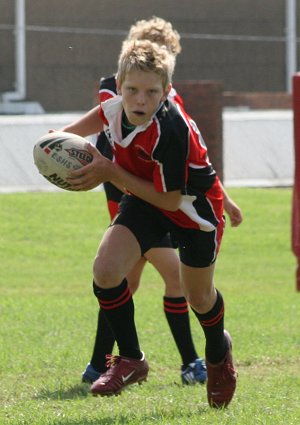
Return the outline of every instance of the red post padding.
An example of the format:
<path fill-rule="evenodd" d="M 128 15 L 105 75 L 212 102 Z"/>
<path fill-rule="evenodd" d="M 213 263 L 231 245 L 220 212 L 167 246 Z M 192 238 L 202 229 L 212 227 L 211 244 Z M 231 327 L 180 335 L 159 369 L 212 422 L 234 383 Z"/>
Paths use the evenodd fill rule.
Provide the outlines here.
<path fill-rule="evenodd" d="M 294 121 L 293 119 L 294 127 L 294 145 L 295 163 L 294 182 L 293 193 L 292 216 L 292 248 L 293 252 L 297 259 L 296 278 L 296 287 L 297 291 L 300 291 L 300 73 L 298 73 L 293 76 L 293 101 Z"/>

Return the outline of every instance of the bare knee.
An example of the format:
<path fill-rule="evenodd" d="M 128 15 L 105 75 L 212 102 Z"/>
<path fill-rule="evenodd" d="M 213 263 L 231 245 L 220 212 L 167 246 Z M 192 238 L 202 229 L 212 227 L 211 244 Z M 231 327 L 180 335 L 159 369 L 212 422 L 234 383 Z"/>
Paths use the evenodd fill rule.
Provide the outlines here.
<path fill-rule="evenodd" d="M 174 274 L 174 279 L 165 279 L 165 296 L 168 297 L 181 297 L 185 296 L 184 292 L 179 280 L 178 275 Z"/>
<path fill-rule="evenodd" d="M 119 284 L 123 279 L 118 273 L 116 268 L 112 262 L 106 261 L 101 261 L 99 257 L 100 256 L 96 256 L 93 266 L 93 272 L 94 280 L 96 285 L 102 288 L 108 288 L 113 287 Z"/>
<path fill-rule="evenodd" d="M 216 301 L 216 292 L 214 288 L 212 288 L 212 289 L 204 291 L 200 291 L 186 294 L 186 297 L 192 308 L 196 311 L 201 314 L 204 314 L 210 311 L 213 307 Z"/>

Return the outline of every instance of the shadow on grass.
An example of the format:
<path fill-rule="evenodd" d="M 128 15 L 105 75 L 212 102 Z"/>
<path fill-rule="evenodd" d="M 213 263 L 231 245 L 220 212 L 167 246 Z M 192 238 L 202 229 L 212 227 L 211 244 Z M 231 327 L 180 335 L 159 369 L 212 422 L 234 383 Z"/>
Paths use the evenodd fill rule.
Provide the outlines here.
<path fill-rule="evenodd" d="M 76 385 L 66 388 L 60 388 L 54 391 L 52 391 L 48 389 L 43 389 L 33 398 L 38 399 L 44 399 L 63 400 L 83 398 L 85 398 L 91 394 L 90 391 L 90 386 L 85 384 L 76 384 Z"/>
<path fill-rule="evenodd" d="M 51 420 L 46 424 L 51 425 L 116 425 L 114 424 L 123 425 L 138 425 L 154 423 L 160 423 L 166 420 L 171 424 L 180 424 L 182 419 L 185 424 L 188 419 L 187 415 L 182 412 L 177 411 L 174 417 L 171 412 L 166 413 L 165 411 L 159 412 L 156 407 L 152 409 L 154 410 L 140 415 L 118 414 L 112 412 L 110 416 L 103 416 L 99 410 L 99 418 L 83 418 L 77 419 L 63 418 Z M 51 392 L 49 389 L 42 389 L 35 397 L 35 399 L 44 400 L 60 400 L 83 399 L 91 395 L 90 386 L 86 384 L 78 384 L 65 388 L 61 388 Z M 208 408 L 206 404 L 203 404 L 203 406 L 199 405 L 198 412 L 200 418 L 202 414 L 207 412 Z M 179 386 L 176 382 L 173 386 Z"/>
<path fill-rule="evenodd" d="M 90 384 L 80 383 L 73 386 L 67 387 L 62 387 L 52 390 L 45 388 L 40 390 L 37 395 L 35 395 L 34 399 L 41 399 L 45 400 L 46 399 L 59 400 L 82 399 L 92 395 L 90 391 Z M 183 386 L 175 382 L 171 385 L 179 388 Z M 159 390 L 163 390 L 165 385 L 159 386 Z M 170 385 L 167 385 L 169 389 Z"/>

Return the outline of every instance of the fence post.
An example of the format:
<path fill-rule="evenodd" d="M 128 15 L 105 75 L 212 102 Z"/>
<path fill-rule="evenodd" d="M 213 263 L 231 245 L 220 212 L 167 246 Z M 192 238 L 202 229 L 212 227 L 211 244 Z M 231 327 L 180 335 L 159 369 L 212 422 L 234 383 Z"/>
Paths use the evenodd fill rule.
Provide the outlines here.
<path fill-rule="evenodd" d="M 300 291 L 300 73 L 298 73 L 293 76 L 293 104 L 294 118 L 293 122 L 294 126 L 294 148 L 295 160 L 294 183 L 293 189 L 292 212 L 292 248 L 293 252 L 296 257 L 297 261 L 296 272 L 296 287 L 297 291 Z"/>

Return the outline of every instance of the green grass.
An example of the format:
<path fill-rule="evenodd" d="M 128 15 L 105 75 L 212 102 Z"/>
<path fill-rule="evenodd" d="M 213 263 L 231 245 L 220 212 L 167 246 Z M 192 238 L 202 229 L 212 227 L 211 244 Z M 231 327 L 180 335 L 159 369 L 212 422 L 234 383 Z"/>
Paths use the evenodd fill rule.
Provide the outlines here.
<path fill-rule="evenodd" d="M 157 272 L 148 264 L 145 270 L 141 287 L 135 297 L 137 324 L 142 348 L 146 353 L 151 367 L 148 382 L 141 386 L 133 385 L 118 397 L 96 398 L 91 396 L 88 386 L 80 383 L 81 373 L 90 357 L 96 325 L 97 305 L 91 287 L 93 257 L 108 221 L 103 193 L 41 193 L 0 195 L 0 318 L 0 424 L 76 425 L 157 424 L 172 425 L 225 424 L 252 425 L 263 424 L 298 425 L 300 421 L 300 294 L 295 291 L 295 260 L 290 249 L 290 223 L 291 189 L 231 189 L 230 193 L 243 210 L 244 222 L 239 228 L 226 228 L 216 272 L 216 286 L 222 291 L 226 305 L 226 326 L 233 336 L 235 360 L 239 374 L 237 392 L 228 409 L 219 412 L 207 406 L 205 386 L 181 387 L 179 376 L 180 359 L 164 318 L 162 307 L 163 284 Z M 204 346 L 203 335 L 193 315 L 191 315 L 192 328 L 199 355 L 203 356 Z"/>

